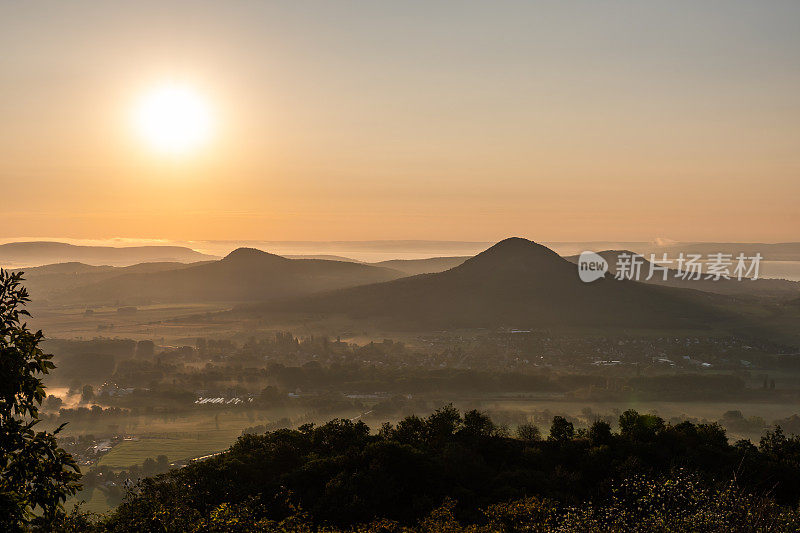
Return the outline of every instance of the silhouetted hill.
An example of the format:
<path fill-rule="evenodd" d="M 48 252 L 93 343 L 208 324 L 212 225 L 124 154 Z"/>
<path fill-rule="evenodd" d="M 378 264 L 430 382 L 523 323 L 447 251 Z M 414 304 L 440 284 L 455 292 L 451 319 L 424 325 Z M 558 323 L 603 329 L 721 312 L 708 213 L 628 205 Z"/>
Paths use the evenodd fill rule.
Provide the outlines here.
<path fill-rule="evenodd" d="M 800 282 L 777 279 L 738 280 L 734 279 L 721 279 L 717 280 L 701 278 L 697 280 L 693 279 L 682 279 L 677 270 L 669 269 L 665 280 L 662 271 L 656 270 L 650 280 L 646 279 L 650 272 L 651 264 L 645 257 L 629 250 L 606 250 L 597 253 L 605 259 L 609 266 L 609 271 L 612 275 L 617 273 L 618 258 L 622 254 L 635 255 L 641 263 L 641 275 L 638 279 L 644 283 L 681 288 L 686 288 L 727 295 L 746 295 L 768 297 L 792 297 L 800 294 Z M 579 255 L 564 258 L 577 265 Z M 657 259 L 663 254 L 656 254 Z"/>
<path fill-rule="evenodd" d="M 729 301 L 717 295 L 647 285 L 629 281 L 617 281 L 610 277 L 590 283 L 580 282 L 576 266 L 549 249 L 527 239 L 511 238 L 500 242 L 483 252 L 446 272 L 420 275 L 388 282 L 342 290 L 282 304 L 280 310 L 337 314 L 358 318 L 383 317 L 396 326 L 417 328 L 466 327 L 608 326 L 661 328 L 704 327 L 730 315 L 714 307 Z M 266 305 L 260 311 L 278 308 Z"/>
<path fill-rule="evenodd" d="M 181 269 L 160 272 L 127 274 L 77 288 L 65 295 L 72 300 L 90 303 L 114 302 L 133 303 L 195 302 L 208 301 L 255 301 L 298 296 L 323 291 L 395 279 L 402 276 L 401 272 L 357 263 L 310 259 L 290 259 L 251 248 L 239 248 L 221 260 Z"/>
<path fill-rule="evenodd" d="M 123 247 L 97 246 L 80 246 L 57 242 L 40 241 L 42 242 L 14 242 L 0 245 L 0 266 L 7 268 L 16 268 L 60 263 L 77 262 L 93 265 L 127 266 L 147 262 L 179 262 L 186 263 L 218 258 L 200 253 L 188 248 L 177 246 L 145 246 Z"/>
<path fill-rule="evenodd" d="M 24 272 L 25 284 L 34 302 L 40 302 L 58 298 L 64 293 L 79 287 L 127 274 L 138 273 L 149 273 L 180 269 L 207 263 L 207 261 L 194 263 L 166 262 L 143 263 L 124 267 L 86 265 L 78 262 L 63 263 L 18 269 Z"/>

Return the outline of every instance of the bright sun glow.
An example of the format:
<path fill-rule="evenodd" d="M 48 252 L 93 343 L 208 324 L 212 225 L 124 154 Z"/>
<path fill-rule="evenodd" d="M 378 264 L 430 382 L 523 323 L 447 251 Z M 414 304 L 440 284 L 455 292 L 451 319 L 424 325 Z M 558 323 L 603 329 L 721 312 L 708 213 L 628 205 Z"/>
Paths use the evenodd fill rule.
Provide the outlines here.
<path fill-rule="evenodd" d="M 165 85 L 152 90 L 143 96 L 136 111 L 135 118 L 138 131 L 145 141 L 158 151 L 174 154 L 182 154 L 199 148 L 209 140 L 212 132 L 212 123 L 210 109 L 200 94 L 188 87 L 176 85 Z"/>

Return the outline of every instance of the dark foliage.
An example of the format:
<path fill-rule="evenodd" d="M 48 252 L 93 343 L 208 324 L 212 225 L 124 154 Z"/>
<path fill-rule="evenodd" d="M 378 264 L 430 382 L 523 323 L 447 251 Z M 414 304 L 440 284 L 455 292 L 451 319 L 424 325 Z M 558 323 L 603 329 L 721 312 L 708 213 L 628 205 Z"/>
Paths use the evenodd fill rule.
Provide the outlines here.
<path fill-rule="evenodd" d="M 22 278 L 20 273 L 11 274 L 0 269 L 0 525 L 7 531 L 13 531 L 35 524 L 46 526 L 61 510 L 62 502 L 77 490 L 78 469 L 71 456 L 58 446 L 55 434 L 35 430 L 39 417 L 39 408 L 46 395 L 41 377 L 54 368 L 51 357 L 38 348 L 43 336 L 41 331 L 31 332 L 22 320 L 29 313 L 21 308 L 28 300 L 27 291 L 21 285 Z"/>
<path fill-rule="evenodd" d="M 281 429 L 262 435 L 244 434 L 226 454 L 144 481 L 103 526 L 116 531 L 155 531 L 168 522 L 176 531 L 213 518 L 224 508 L 246 508 L 250 520 L 283 521 L 295 518 L 299 507 L 311 523 L 345 528 L 383 518 L 409 526 L 419 522 L 449 499 L 457 503 L 451 509 L 453 518 L 475 524 L 486 524 L 485 508 L 505 502 L 543 498 L 555 505 L 584 509 L 586 520 L 599 520 L 587 503 L 605 509 L 632 495 L 619 492 L 621 486 L 630 492 L 634 480 L 674 476 L 676 472 L 692 472 L 687 487 L 704 486 L 685 498 L 709 498 L 712 490 L 724 491 L 731 478 L 752 494 L 772 493 L 779 504 L 795 506 L 800 492 L 800 439 L 785 437 L 779 429 L 769 435 L 758 448 L 748 443 L 728 444 L 724 430 L 716 425 L 682 423 L 672 427 L 657 417 L 629 411 L 620 416 L 620 434 L 613 434 L 606 422 L 597 422 L 590 429 L 577 431 L 566 420 L 555 418 L 549 440 L 510 438 L 486 416 L 473 410 L 463 415 L 449 405 L 424 418 L 409 416 L 394 426 L 386 424 L 374 435 L 364 423 L 336 419 L 322 426 L 305 425 L 296 430 Z M 636 506 L 642 503 L 641 494 L 635 496 Z M 681 500 L 671 492 L 666 498 Z"/>

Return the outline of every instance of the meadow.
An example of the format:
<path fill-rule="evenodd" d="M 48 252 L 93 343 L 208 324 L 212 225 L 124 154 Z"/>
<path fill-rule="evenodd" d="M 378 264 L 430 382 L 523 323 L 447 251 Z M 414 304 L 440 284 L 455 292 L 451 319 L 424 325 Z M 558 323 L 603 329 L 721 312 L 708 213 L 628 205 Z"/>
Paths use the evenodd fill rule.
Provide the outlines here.
<path fill-rule="evenodd" d="M 170 462 L 180 461 L 203 456 L 226 450 L 242 432 L 234 429 L 224 429 L 190 433 L 166 433 L 161 436 L 150 434 L 140 437 L 136 440 L 126 440 L 115 446 L 97 462 L 99 466 L 107 466 L 113 468 L 125 468 L 141 464 L 148 458 L 155 458 L 160 455 L 166 455 Z"/>

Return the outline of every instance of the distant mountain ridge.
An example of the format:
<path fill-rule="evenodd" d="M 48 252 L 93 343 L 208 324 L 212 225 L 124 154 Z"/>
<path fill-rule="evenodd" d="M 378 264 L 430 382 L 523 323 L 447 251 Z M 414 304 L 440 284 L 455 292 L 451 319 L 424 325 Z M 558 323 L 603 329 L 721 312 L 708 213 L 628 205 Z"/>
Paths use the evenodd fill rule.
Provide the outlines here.
<path fill-rule="evenodd" d="M 420 274 L 441 272 L 455 267 L 463 263 L 472 256 L 455 256 L 453 257 L 436 257 L 424 259 L 401 259 L 389 260 L 373 263 L 373 265 L 395 269 L 403 272 L 407 275 L 416 275 Z"/>
<path fill-rule="evenodd" d="M 17 268 L 60 263 L 78 262 L 90 265 L 128 266 L 148 262 L 177 262 L 186 263 L 217 259 L 217 257 L 204 254 L 188 248 L 179 246 L 141 246 L 123 247 L 101 246 L 80 246 L 61 242 L 37 241 L 35 242 L 13 242 L 0 245 L 0 266 L 7 268 Z"/>
<path fill-rule="evenodd" d="M 76 288 L 127 274 L 138 273 L 149 273 L 180 269 L 207 263 L 202 261 L 194 263 L 164 262 L 152 262 L 118 267 L 106 265 L 97 266 L 76 262 L 61 263 L 18 269 L 14 271 L 22 271 L 24 276 L 24 283 L 35 303 L 56 299 Z"/>
<path fill-rule="evenodd" d="M 725 299 L 719 295 L 647 285 L 630 281 L 616 281 L 610 275 L 593 283 L 581 283 L 577 273 L 577 267 L 548 248 L 529 240 L 513 237 L 502 241 L 458 266 L 444 272 L 419 275 L 382 283 L 351 288 L 280 303 L 280 309 L 284 311 L 342 314 L 355 318 L 380 318 L 397 327 L 453 328 L 464 327 L 535 327 L 558 326 L 676 328 L 705 327 L 728 316 L 714 307 Z M 278 306 L 268 304 L 250 309 L 254 313 L 277 310 Z"/>
<path fill-rule="evenodd" d="M 123 302 L 127 304 L 223 301 L 230 302 L 259 301 L 298 296 L 319 292 L 396 279 L 404 274 L 395 270 L 358 263 L 317 259 L 291 259 L 250 248 L 239 248 L 220 260 L 157 272 L 126 274 L 75 288 L 61 296 L 66 300 L 85 302 Z"/>

